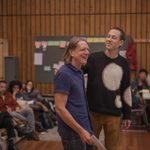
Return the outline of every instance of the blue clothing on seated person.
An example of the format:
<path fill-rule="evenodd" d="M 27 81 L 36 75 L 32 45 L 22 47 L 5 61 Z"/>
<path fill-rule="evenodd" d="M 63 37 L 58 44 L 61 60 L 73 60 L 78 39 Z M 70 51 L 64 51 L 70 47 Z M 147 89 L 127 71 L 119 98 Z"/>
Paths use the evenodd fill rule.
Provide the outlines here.
<path fill-rule="evenodd" d="M 142 105 L 142 101 L 141 99 L 142 93 L 140 92 L 144 89 L 149 89 L 149 87 L 147 83 L 145 82 L 141 82 L 143 83 L 139 85 L 138 79 L 135 79 L 135 80 L 131 82 L 131 87 L 132 101 L 132 108 L 138 108 L 141 103 Z"/>

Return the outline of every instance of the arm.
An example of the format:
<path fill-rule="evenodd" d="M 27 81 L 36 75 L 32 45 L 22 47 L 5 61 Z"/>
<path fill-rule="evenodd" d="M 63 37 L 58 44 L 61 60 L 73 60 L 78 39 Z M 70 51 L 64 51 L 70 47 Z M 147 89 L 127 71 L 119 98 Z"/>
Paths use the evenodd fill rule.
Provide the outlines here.
<path fill-rule="evenodd" d="M 131 125 L 131 108 L 132 104 L 131 91 L 130 87 L 129 87 L 124 91 L 123 102 L 123 120 L 122 125 L 123 129 L 128 129 Z"/>
<path fill-rule="evenodd" d="M 122 110 L 123 116 L 123 124 L 122 124 L 124 129 L 126 129 L 130 127 L 131 123 L 131 116 L 132 100 L 131 93 L 130 78 L 130 72 L 129 67 L 127 62 L 125 62 L 124 73 L 121 85 L 121 91 L 123 106 Z"/>
<path fill-rule="evenodd" d="M 67 94 L 60 93 L 56 93 L 54 94 L 55 98 L 55 108 L 57 113 L 64 122 L 77 133 L 78 133 L 81 139 L 85 142 L 89 144 L 92 144 L 92 142 L 90 138 L 91 137 L 90 133 L 89 133 L 77 123 L 73 117 L 67 109 L 66 110 L 66 105 L 68 97 Z"/>
<path fill-rule="evenodd" d="M 32 93 L 32 94 L 35 98 L 35 101 L 43 101 L 44 99 L 41 95 L 39 90 L 38 89 L 34 89 Z"/>
<path fill-rule="evenodd" d="M 23 94 L 23 99 L 27 101 L 30 101 L 30 99 L 28 95 L 27 91 L 23 91 L 22 96 Z"/>
<path fill-rule="evenodd" d="M 19 105 L 16 100 L 17 99 L 15 99 L 12 97 L 14 96 L 9 93 L 7 93 L 7 97 L 6 95 L 5 99 L 7 102 L 7 107 L 6 105 L 7 109 L 8 112 L 15 111 L 19 111 L 20 110 Z"/>
<path fill-rule="evenodd" d="M 93 60 L 93 55 L 91 54 L 88 58 L 87 63 L 83 66 L 81 67 L 83 68 L 81 68 L 84 74 L 88 74 L 89 67 L 90 68 L 92 68 L 94 63 Z"/>

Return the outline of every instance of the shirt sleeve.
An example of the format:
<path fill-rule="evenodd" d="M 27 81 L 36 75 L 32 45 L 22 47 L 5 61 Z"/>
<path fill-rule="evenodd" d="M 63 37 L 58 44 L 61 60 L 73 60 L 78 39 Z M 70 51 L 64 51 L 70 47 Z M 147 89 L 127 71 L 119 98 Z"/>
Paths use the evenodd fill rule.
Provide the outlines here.
<path fill-rule="evenodd" d="M 8 104 L 8 105 L 12 110 L 16 110 L 17 107 L 19 107 L 19 105 L 15 99 L 14 100 L 11 94 L 8 94 L 7 99 L 9 103 Z"/>
<path fill-rule="evenodd" d="M 59 72 L 55 75 L 54 80 L 54 93 L 63 93 L 68 95 L 70 93 L 71 81 L 70 83 L 71 80 L 68 74 L 64 72 Z"/>
<path fill-rule="evenodd" d="M 131 91 L 130 80 L 130 71 L 127 61 L 125 64 L 124 73 L 121 86 L 122 99 L 123 105 L 123 119 L 131 119 L 131 115 L 132 101 Z"/>

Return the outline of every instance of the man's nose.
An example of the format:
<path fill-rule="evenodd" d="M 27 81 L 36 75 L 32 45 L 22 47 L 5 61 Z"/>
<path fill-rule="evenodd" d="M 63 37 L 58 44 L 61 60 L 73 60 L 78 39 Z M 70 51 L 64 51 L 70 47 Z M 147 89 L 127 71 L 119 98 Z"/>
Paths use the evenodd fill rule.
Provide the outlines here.
<path fill-rule="evenodd" d="M 89 49 L 86 49 L 85 53 L 88 55 L 89 55 Z"/>

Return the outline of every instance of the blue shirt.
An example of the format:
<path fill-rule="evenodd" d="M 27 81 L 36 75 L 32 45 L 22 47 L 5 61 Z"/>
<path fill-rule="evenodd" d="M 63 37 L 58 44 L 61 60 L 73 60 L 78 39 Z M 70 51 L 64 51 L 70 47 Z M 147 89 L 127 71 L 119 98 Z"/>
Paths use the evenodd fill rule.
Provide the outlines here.
<path fill-rule="evenodd" d="M 83 74 L 81 70 L 79 70 L 70 64 L 65 64 L 67 65 L 62 66 L 58 72 L 57 73 L 54 79 L 54 93 L 63 93 L 68 95 L 68 98 L 66 106 L 67 109 L 76 121 L 85 129 L 89 132 L 92 133 L 91 125 L 88 111 L 88 107 L 86 97 L 85 95 L 84 82 Z M 61 118 L 58 115 L 58 131 L 60 135 L 63 139 L 69 139 L 71 138 L 72 134 L 76 134 L 67 124 L 63 122 Z"/>

